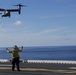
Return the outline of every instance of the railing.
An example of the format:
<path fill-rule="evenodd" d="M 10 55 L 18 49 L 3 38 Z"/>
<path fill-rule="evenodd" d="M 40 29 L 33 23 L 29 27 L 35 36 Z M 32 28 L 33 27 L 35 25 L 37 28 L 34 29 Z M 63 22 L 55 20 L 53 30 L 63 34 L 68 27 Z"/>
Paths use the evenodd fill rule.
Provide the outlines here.
<path fill-rule="evenodd" d="M 65 60 L 26 60 L 20 59 L 20 62 L 25 63 L 43 63 L 56 64 L 76 64 L 76 61 L 71 61 L 67 60 L 69 61 Z M 8 63 L 12 61 L 9 59 L 0 59 L 0 62 L 3 63 Z"/>

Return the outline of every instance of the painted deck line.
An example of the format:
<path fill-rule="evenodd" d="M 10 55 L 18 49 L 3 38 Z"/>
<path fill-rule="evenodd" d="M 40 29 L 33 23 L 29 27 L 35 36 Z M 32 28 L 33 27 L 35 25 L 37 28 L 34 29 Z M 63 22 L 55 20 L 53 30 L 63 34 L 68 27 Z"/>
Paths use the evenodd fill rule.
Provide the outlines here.
<path fill-rule="evenodd" d="M 76 67 L 69 67 L 69 69 L 73 69 L 76 70 Z"/>
<path fill-rule="evenodd" d="M 13 65 L 9 65 L 5 64 L 7 65 L 3 64 L 0 64 L 0 67 L 11 67 Z"/>

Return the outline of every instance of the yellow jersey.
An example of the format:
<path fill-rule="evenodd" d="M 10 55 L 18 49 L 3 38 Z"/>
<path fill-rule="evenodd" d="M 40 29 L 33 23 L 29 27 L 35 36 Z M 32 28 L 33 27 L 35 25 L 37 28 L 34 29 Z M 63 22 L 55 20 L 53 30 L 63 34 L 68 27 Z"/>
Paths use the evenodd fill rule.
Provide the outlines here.
<path fill-rule="evenodd" d="M 23 51 L 21 50 L 23 49 L 19 50 L 10 50 L 6 49 L 8 53 L 12 53 L 12 58 L 16 58 L 19 57 L 19 52 Z"/>

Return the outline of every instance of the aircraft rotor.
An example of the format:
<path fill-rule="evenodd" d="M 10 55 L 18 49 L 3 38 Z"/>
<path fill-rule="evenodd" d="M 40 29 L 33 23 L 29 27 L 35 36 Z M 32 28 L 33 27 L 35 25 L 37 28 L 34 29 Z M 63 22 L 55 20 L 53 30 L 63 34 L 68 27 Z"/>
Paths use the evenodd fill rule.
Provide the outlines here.
<path fill-rule="evenodd" d="M 18 4 L 13 6 L 17 6 L 26 7 L 26 5 Z"/>

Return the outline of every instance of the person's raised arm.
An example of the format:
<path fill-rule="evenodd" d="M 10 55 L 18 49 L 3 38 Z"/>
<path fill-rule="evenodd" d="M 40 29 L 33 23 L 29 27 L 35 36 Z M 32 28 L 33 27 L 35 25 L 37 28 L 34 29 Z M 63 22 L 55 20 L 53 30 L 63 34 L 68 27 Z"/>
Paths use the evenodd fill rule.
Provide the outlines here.
<path fill-rule="evenodd" d="M 8 53 L 12 53 L 12 51 L 10 51 L 7 47 L 6 50 Z"/>
<path fill-rule="evenodd" d="M 19 52 L 22 52 L 23 49 L 23 45 L 19 50 Z"/>

